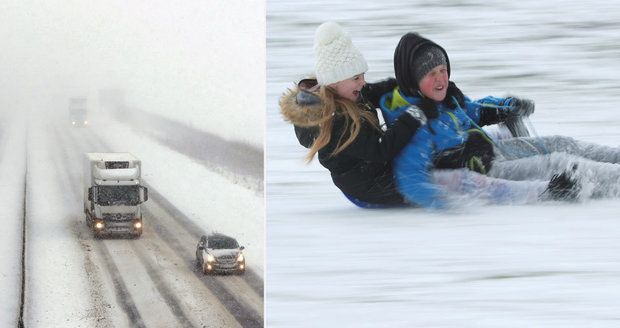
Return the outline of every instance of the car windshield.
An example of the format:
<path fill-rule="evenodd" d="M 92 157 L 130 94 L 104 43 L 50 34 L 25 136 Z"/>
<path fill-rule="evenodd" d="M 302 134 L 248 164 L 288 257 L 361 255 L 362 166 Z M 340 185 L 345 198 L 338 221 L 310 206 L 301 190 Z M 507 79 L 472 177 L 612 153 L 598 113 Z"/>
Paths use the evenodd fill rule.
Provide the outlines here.
<path fill-rule="evenodd" d="M 208 247 L 212 249 L 230 249 L 239 248 L 238 244 L 236 240 L 231 238 L 213 238 L 208 240 Z"/>
<path fill-rule="evenodd" d="M 99 186 L 98 191 L 98 204 L 103 206 L 120 205 L 134 206 L 140 204 L 139 186 Z"/>

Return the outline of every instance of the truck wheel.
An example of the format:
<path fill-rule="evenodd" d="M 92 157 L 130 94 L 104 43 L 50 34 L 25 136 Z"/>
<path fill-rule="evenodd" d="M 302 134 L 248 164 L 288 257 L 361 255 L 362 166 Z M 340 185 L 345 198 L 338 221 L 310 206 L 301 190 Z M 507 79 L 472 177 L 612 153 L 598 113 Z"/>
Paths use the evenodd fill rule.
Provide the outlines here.
<path fill-rule="evenodd" d="M 206 265 L 204 263 L 202 266 L 202 270 L 205 275 L 209 275 L 210 273 L 207 269 Z"/>

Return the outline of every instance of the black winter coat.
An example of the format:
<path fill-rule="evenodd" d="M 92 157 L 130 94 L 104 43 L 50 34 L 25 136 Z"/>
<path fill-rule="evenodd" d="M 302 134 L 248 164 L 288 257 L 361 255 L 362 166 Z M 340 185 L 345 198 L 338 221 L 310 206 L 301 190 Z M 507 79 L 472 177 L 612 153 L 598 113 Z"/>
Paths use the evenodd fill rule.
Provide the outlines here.
<path fill-rule="evenodd" d="M 368 122 L 363 122 L 361 130 L 356 139 L 346 148 L 336 155 L 332 156 L 345 127 L 345 118 L 336 114 L 330 143 L 318 151 L 319 162 L 330 171 L 333 182 L 344 194 L 366 203 L 381 205 L 395 205 L 404 203 L 404 199 L 397 190 L 392 170 L 391 162 L 394 158 L 410 140 L 421 124 L 409 115 L 402 115 L 393 126 L 385 131 L 378 131 Z M 283 116 L 295 125 L 295 131 L 300 144 L 309 148 L 318 134 L 318 127 L 310 122 L 317 122 L 321 109 L 320 98 L 311 103 L 300 103 L 298 95 L 302 91 L 298 89 L 285 94 L 280 103 Z M 394 79 L 374 84 L 367 84 L 362 91 L 362 101 L 360 105 L 361 110 L 368 110 L 376 116 L 376 108 L 381 95 L 393 89 L 395 85 Z M 308 112 L 303 115 L 306 120 L 298 118 L 301 112 Z M 342 140 L 346 140 L 348 136 L 348 131 L 342 136 Z M 295 111 L 295 115 L 291 115 L 290 111 Z"/>

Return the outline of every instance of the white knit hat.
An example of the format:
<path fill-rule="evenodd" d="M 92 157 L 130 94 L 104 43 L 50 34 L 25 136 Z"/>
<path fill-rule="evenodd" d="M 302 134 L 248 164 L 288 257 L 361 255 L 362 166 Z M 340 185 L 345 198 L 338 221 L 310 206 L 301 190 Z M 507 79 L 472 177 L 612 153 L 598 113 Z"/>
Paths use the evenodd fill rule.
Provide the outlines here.
<path fill-rule="evenodd" d="M 347 79 L 359 74 L 364 73 L 369 69 L 364 58 L 357 48 L 352 43 L 350 36 L 337 23 L 331 22 L 326 22 L 319 26 L 315 33 L 314 45 L 315 59 L 315 72 L 319 85 L 327 85 Z"/>

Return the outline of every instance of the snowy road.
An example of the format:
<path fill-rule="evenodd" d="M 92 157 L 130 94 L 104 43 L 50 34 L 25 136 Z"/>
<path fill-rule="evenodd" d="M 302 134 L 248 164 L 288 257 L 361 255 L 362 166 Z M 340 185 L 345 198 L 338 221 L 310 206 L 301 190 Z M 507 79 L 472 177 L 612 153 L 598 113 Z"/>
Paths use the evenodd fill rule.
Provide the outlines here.
<path fill-rule="evenodd" d="M 62 122 L 46 122 L 34 118 L 27 129 L 12 129 L 10 138 L 3 140 L 4 148 L 13 147 L 13 151 L 23 149 L 19 142 L 28 142 L 26 198 L 25 299 L 23 310 L 23 322 L 26 327 L 224 327 L 261 327 L 263 323 L 262 249 L 258 245 L 262 240 L 261 224 L 253 221 L 245 228 L 259 231 L 229 230 L 217 220 L 206 222 L 187 215 L 164 196 L 171 191 L 150 183 L 151 196 L 146 205 L 144 216 L 145 229 L 141 239 L 93 239 L 84 219 L 82 208 L 81 165 L 84 152 L 115 150 L 92 131 L 109 132 L 111 127 L 104 129 L 72 129 Z M 200 236 L 211 231 L 220 231 L 233 234 L 247 248 L 248 270 L 245 275 L 204 276 L 195 265 L 194 255 L 196 244 Z M 14 264 L 4 269 L 2 283 L 10 288 L 4 299 L 4 313 L 19 314 L 20 272 L 21 227 L 16 224 L 12 240 L 1 243 L 15 257 L 4 262 Z M 260 204 L 261 195 L 253 191 L 247 191 L 239 197 L 257 198 L 251 205 Z M 0 325 L 14 326 L 16 315 Z M 214 208 L 207 216 L 223 215 L 220 209 Z M 9 208 L 16 208 L 18 214 L 20 208 L 10 204 Z M 14 179 L 13 185 L 19 185 L 19 179 Z M 259 205 L 254 211 L 263 211 Z M 12 168 L 4 163 L 2 168 Z M 22 197 L 24 183 L 22 174 Z"/>

